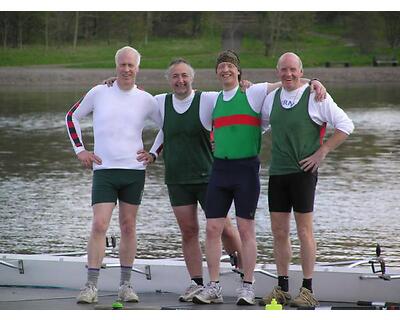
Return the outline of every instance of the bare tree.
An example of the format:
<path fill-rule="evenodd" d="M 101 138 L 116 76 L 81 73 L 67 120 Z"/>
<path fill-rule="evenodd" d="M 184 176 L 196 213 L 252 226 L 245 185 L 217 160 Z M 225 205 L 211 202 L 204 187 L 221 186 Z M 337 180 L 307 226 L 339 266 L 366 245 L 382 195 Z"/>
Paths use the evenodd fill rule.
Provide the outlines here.
<path fill-rule="evenodd" d="M 3 41 L 3 48 L 7 48 L 8 32 L 10 23 L 9 18 L 9 16 L 7 12 L 1 12 L 0 15 L 1 24 Z"/>
<path fill-rule="evenodd" d="M 400 12 L 396 11 L 398 12 L 384 12 L 382 13 L 384 21 L 385 31 L 385 35 L 388 42 L 390 46 L 393 51 L 400 45 Z"/>
<path fill-rule="evenodd" d="M 264 55 L 269 56 L 274 55 L 276 50 L 277 45 L 281 37 L 282 32 L 284 32 L 284 19 L 283 12 L 261 12 L 260 17 L 261 37 L 264 43 Z"/>
<path fill-rule="evenodd" d="M 148 12 L 150 11 L 146 12 L 146 25 L 144 37 L 144 44 L 147 45 L 149 37 L 152 32 L 153 21 L 152 20 L 152 12 Z"/>
<path fill-rule="evenodd" d="M 75 14 L 74 29 L 73 44 L 73 48 L 76 49 L 78 37 L 79 23 L 79 11 L 76 11 Z"/>
<path fill-rule="evenodd" d="M 224 50 L 231 49 L 239 53 L 240 51 L 243 37 L 249 29 L 257 23 L 256 18 L 254 14 L 246 12 L 226 12 L 221 14 L 220 20 L 222 24 L 222 47 Z"/>

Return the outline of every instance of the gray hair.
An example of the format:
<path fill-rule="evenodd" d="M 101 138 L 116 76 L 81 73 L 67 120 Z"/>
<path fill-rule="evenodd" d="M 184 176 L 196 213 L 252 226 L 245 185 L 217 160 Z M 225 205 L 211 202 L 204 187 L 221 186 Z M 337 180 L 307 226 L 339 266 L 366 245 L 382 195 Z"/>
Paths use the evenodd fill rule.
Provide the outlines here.
<path fill-rule="evenodd" d="M 165 72 L 165 77 L 168 81 L 170 75 L 171 69 L 177 65 L 182 63 L 186 65 L 189 69 L 189 73 L 193 80 L 194 79 L 195 73 L 195 72 L 193 68 L 188 61 L 182 58 L 178 58 L 171 61 L 166 71 Z"/>
<path fill-rule="evenodd" d="M 283 54 L 282 54 L 278 60 L 276 68 L 279 70 L 279 66 L 284 57 L 288 55 L 294 56 L 298 61 L 300 70 L 303 70 L 303 65 L 301 60 L 300 57 L 296 54 L 292 52 L 287 52 Z"/>
<path fill-rule="evenodd" d="M 119 55 L 125 51 L 129 51 L 133 53 L 134 54 L 136 58 L 137 66 L 141 65 L 140 64 L 141 55 L 140 54 L 137 50 L 129 46 L 124 46 L 126 47 L 123 47 L 118 50 L 117 51 L 115 55 L 115 63 L 117 67 L 118 65 L 118 59 Z"/>

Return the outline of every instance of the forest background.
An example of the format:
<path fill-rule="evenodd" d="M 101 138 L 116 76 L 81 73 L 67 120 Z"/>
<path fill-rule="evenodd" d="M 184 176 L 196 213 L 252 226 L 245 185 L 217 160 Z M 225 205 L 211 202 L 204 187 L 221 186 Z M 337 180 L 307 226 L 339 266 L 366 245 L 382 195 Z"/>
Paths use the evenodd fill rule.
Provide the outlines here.
<path fill-rule="evenodd" d="M 138 49 L 142 56 L 141 68 L 164 69 L 172 58 L 185 57 L 196 68 L 209 68 L 213 66 L 216 55 L 223 49 L 232 49 L 240 53 L 242 65 L 248 68 L 274 68 L 277 59 L 284 51 L 293 51 L 300 55 L 305 65 L 312 67 L 324 66 L 329 61 L 332 65 L 371 66 L 374 58 L 379 57 L 398 60 L 400 53 L 400 11 L 367 12 L 347 11 L 306 11 L 270 11 L 223 12 L 175 11 L 162 12 L 158 11 L 101 12 L 91 11 L 2 11 L 0 15 L 0 66 L 53 66 L 73 68 L 114 68 L 114 52 L 122 46 L 130 45 Z"/>

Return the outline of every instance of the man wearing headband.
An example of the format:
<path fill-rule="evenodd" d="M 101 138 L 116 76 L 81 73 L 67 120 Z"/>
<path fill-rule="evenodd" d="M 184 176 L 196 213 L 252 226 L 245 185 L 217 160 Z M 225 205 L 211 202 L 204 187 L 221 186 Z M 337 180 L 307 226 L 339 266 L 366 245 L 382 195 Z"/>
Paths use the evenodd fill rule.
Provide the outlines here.
<path fill-rule="evenodd" d="M 281 86 L 280 82 L 272 84 L 268 83 L 261 83 L 253 85 L 243 92 L 239 89 L 239 84 L 242 74 L 239 57 L 232 51 L 228 50 L 221 53 L 218 57 L 216 63 L 216 73 L 223 90 L 211 102 L 212 113 L 209 120 L 212 121 L 215 142 L 214 161 L 208 188 L 205 213 L 207 218 L 206 235 L 206 255 L 210 281 L 201 292 L 193 297 L 193 302 L 201 304 L 216 303 L 223 303 L 222 290 L 219 280 L 219 267 L 221 252 L 221 235 L 226 217 L 233 201 L 234 201 L 238 229 L 242 243 L 242 253 L 243 281 L 238 290 L 237 305 L 255 305 L 255 299 L 253 281 L 253 274 L 256 262 L 257 253 L 254 218 L 260 191 L 259 171 L 260 165 L 258 155 L 260 151 L 262 130 L 267 129 L 267 125 L 262 122 L 262 108 L 265 97 L 268 93 Z M 302 83 L 307 83 L 308 79 L 302 79 Z"/>

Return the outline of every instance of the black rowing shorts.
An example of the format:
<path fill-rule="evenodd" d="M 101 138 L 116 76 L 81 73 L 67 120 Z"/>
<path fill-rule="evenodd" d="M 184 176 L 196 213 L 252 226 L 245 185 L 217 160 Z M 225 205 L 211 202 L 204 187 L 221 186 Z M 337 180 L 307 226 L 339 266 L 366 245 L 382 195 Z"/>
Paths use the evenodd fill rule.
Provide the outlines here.
<path fill-rule="evenodd" d="M 221 218 L 226 217 L 233 201 L 235 205 L 236 216 L 246 219 L 254 219 L 256 209 L 260 192 L 260 186 L 259 173 L 260 163 L 258 157 L 254 157 L 243 159 L 231 160 L 215 159 L 213 163 L 212 171 L 207 191 L 206 206 L 205 213 L 207 218 Z"/>
<path fill-rule="evenodd" d="M 269 179 L 268 193 L 269 211 L 272 212 L 291 212 L 293 208 L 293 212 L 304 213 L 313 212 L 315 193 L 318 177 L 318 172 L 299 172 L 285 175 L 272 175 Z"/>

